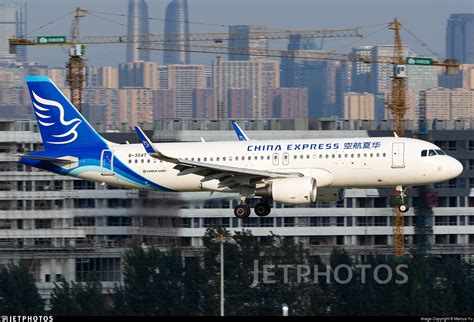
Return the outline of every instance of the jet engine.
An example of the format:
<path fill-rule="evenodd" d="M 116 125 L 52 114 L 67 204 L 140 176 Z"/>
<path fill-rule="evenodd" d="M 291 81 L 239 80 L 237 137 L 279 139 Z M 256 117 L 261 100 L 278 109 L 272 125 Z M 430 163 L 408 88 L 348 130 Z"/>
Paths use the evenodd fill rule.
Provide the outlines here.
<path fill-rule="evenodd" d="M 311 177 L 298 177 L 296 178 L 285 178 L 272 180 L 269 184 L 264 187 L 258 188 L 256 189 L 255 194 L 262 197 L 271 198 L 275 201 L 288 204 L 308 204 L 316 202 L 317 192 L 317 187 L 316 180 Z"/>

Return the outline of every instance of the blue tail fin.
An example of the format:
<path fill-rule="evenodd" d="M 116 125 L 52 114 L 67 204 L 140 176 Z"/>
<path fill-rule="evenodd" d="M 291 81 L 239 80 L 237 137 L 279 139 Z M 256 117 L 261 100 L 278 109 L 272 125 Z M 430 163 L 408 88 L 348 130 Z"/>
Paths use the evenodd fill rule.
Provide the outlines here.
<path fill-rule="evenodd" d="M 54 150 L 68 148 L 93 147 L 102 148 L 107 145 L 105 141 L 83 117 L 63 94 L 47 76 L 27 76 L 26 80 L 30 94 L 34 112 L 37 120 L 44 146 L 46 150 Z"/>

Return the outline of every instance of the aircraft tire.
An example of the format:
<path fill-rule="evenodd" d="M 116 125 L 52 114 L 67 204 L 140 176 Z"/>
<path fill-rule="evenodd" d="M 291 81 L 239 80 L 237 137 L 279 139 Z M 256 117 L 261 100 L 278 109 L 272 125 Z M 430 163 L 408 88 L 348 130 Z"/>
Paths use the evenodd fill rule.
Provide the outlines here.
<path fill-rule="evenodd" d="M 234 208 L 234 214 L 237 218 L 241 219 L 249 217 L 251 211 L 249 207 L 246 205 L 239 205 Z"/>

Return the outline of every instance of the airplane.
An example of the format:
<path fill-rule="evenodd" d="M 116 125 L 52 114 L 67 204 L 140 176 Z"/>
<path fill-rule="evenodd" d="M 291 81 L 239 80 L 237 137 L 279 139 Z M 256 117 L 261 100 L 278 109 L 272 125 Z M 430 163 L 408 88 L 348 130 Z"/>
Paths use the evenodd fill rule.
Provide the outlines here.
<path fill-rule="evenodd" d="M 59 174 L 116 186 L 135 189 L 181 192 L 207 191 L 211 192 L 229 192 L 239 194 L 241 202 L 234 209 L 234 215 L 238 218 L 247 218 L 251 212 L 248 202 L 248 198 L 261 198 L 254 208 L 255 215 L 263 217 L 271 213 L 270 201 L 288 204 L 311 204 L 319 200 L 339 200 L 348 188 L 396 188 L 398 192 L 397 205 L 401 213 L 409 210 L 405 192 L 407 186 L 432 184 L 452 179 L 460 175 L 463 170 L 462 164 L 432 143 L 416 139 L 399 137 L 370 137 L 327 139 L 251 140 L 239 129 L 237 135 L 242 141 L 153 143 L 139 127 L 134 127 L 141 142 L 137 144 L 116 144 L 101 137 L 47 76 L 27 76 L 26 80 L 44 149 L 19 155 L 20 163 Z"/>

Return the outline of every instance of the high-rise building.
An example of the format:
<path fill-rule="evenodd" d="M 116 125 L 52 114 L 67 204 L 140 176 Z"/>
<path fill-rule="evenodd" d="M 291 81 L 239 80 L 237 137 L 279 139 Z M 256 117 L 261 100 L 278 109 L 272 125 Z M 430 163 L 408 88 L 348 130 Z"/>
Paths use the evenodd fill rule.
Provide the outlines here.
<path fill-rule="evenodd" d="M 224 118 L 227 114 L 225 110 L 229 111 L 228 98 L 227 96 L 229 89 L 248 89 L 250 92 L 251 101 L 246 107 L 248 111 L 244 115 L 249 115 L 254 118 L 262 118 L 266 117 L 266 98 L 269 89 L 279 87 L 279 62 L 272 60 L 227 61 L 214 60 L 213 64 L 214 96 L 216 112 L 218 106 L 222 106 L 224 110 Z"/>
<path fill-rule="evenodd" d="M 301 87 L 301 76 L 302 60 L 298 58 L 285 57 L 281 59 L 281 74 L 280 72 L 281 86 L 284 87 Z M 297 55 L 298 51 L 304 50 L 305 51 L 316 50 L 316 45 L 313 39 L 302 38 L 300 34 L 293 34 L 289 36 L 289 41 L 287 49 L 296 55 Z"/>
<path fill-rule="evenodd" d="M 158 89 L 158 64 L 154 62 L 141 61 L 139 62 L 133 62 L 120 64 L 118 73 L 119 77 L 119 88 L 139 88 Z"/>
<path fill-rule="evenodd" d="M 83 113 L 85 118 L 91 123 L 100 125 L 100 130 L 120 130 L 119 109 L 119 101 L 118 90 L 115 88 L 100 87 L 96 86 L 94 87 L 86 87 L 83 92 L 84 100 Z"/>
<path fill-rule="evenodd" d="M 128 7 L 127 38 L 132 41 L 127 44 L 126 62 L 146 61 L 150 61 L 150 52 L 146 50 L 139 50 L 141 42 L 132 42 L 139 40 L 147 41 L 149 37 L 145 35 L 149 34 L 148 6 L 145 0 L 129 0 Z"/>
<path fill-rule="evenodd" d="M 244 88 L 230 88 L 227 92 L 227 97 L 228 113 L 229 117 L 233 119 L 248 118 L 250 117 L 250 111 L 247 107 L 251 104 L 252 98 L 252 94 L 250 89 Z"/>
<path fill-rule="evenodd" d="M 308 92 L 306 88 L 276 88 L 274 89 L 270 89 L 268 95 L 267 109 L 269 118 L 306 118 L 308 115 Z"/>
<path fill-rule="evenodd" d="M 474 13 L 465 13 L 461 14 L 450 14 L 447 22 L 446 37 L 446 57 L 452 59 L 457 59 L 464 64 L 474 64 Z"/>
<path fill-rule="evenodd" d="M 27 60 L 26 49 L 27 46 L 18 46 L 15 54 L 10 54 L 9 49 L 8 39 L 14 36 L 25 36 L 27 32 L 27 25 L 26 21 L 27 9 L 25 3 L 16 1 L 8 1 L 0 3 L 0 23 L 1 27 L 0 38 L 0 63 L 8 63 L 17 61 L 24 62 Z"/>
<path fill-rule="evenodd" d="M 350 90 L 358 93 L 369 92 L 371 87 L 371 64 L 360 61 L 352 61 L 351 85 Z M 351 58 L 356 59 L 354 58 L 364 57 L 370 60 L 371 54 L 372 46 L 359 46 L 353 48 L 349 54 Z"/>
<path fill-rule="evenodd" d="M 474 117 L 474 91 L 469 89 L 461 89 L 433 88 L 420 93 L 420 112 L 423 113 L 424 119 L 428 121 L 436 119 L 441 120 L 469 119 Z"/>
<path fill-rule="evenodd" d="M 205 74 L 205 65 L 181 64 L 174 64 L 172 65 L 167 65 L 167 84 L 169 90 L 173 90 L 174 98 L 173 117 L 177 118 L 186 117 L 193 117 L 193 90 L 197 88 L 205 88 L 206 83 Z"/>
<path fill-rule="evenodd" d="M 216 112 L 214 108 L 214 100 L 212 88 L 199 88 L 193 90 L 193 118 L 201 118 L 203 119 L 216 118 Z"/>
<path fill-rule="evenodd" d="M 438 81 L 438 71 L 439 67 L 433 66 L 429 66 L 407 65 L 407 88 L 410 93 L 410 97 L 412 101 L 413 114 L 415 117 L 419 115 L 419 92 L 425 90 L 437 87 Z M 415 56 L 414 54 L 410 54 L 411 56 Z"/>
<path fill-rule="evenodd" d="M 343 108 L 337 109 L 336 106 L 337 80 L 337 73 L 342 64 L 338 61 L 328 61 L 308 60 L 303 63 L 301 87 L 305 87 L 308 88 L 308 111 L 309 117 L 328 117 L 337 116 Z"/>
<path fill-rule="evenodd" d="M 229 53 L 228 60 L 233 61 L 239 61 L 260 59 L 264 59 L 268 52 L 268 38 L 252 36 L 248 33 L 268 30 L 266 26 L 256 25 L 237 25 L 235 26 L 229 26 L 230 40 L 228 41 L 229 49 Z M 252 55 L 250 50 L 259 50 L 260 55 Z"/>
<path fill-rule="evenodd" d="M 90 88 L 95 87 L 107 88 L 111 88 L 118 89 L 118 72 L 117 68 L 112 67 L 108 66 L 99 67 L 95 66 L 87 66 L 86 69 L 86 87 Z"/>
<path fill-rule="evenodd" d="M 438 76 L 438 83 L 439 87 L 450 88 L 450 89 L 459 88 L 463 88 L 474 89 L 474 64 L 461 64 L 458 71 L 456 75 L 452 76 L 453 75 L 447 75 L 443 74 Z"/>
<path fill-rule="evenodd" d="M 164 56 L 163 62 L 165 65 L 169 64 L 190 64 L 190 52 L 186 51 L 179 51 L 180 47 L 189 45 L 189 40 L 184 36 L 190 33 L 189 29 L 188 14 L 188 5 L 187 0 L 173 0 L 167 5 L 165 16 L 165 35 Z"/>
<path fill-rule="evenodd" d="M 344 94 L 344 119 L 357 120 L 375 120 L 375 99 L 373 94 L 365 92 L 366 93 L 360 93 L 350 92 Z"/>
<path fill-rule="evenodd" d="M 159 89 L 154 91 L 153 92 L 153 119 L 156 120 L 174 118 L 175 116 L 174 107 L 175 109 L 175 100 L 174 102 L 175 96 L 173 90 L 165 89 Z"/>
<path fill-rule="evenodd" d="M 129 128 L 132 128 L 139 123 L 152 123 L 153 119 L 153 91 L 145 88 L 137 89 L 119 89 L 119 120 L 121 124 L 127 124 Z"/>

